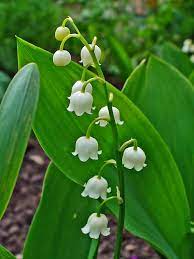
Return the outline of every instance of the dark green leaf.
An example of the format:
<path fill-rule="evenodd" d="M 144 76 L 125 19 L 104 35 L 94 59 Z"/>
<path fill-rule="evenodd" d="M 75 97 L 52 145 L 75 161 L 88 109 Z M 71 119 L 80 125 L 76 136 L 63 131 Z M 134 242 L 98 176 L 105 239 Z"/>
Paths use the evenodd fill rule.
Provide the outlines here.
<path fill-rule="evenodd" d="M 10 79 L 8 75 L 1 71 L 0 72 L 0 104 L 1 102 L 1 101 L 6 90 L 6 88 L 7 88 L 10 81 Z"/>
<path fill-rule="evenodd" d="M 161 55 L 162 59 L 163 59 L 177 68 L 181 72 L 186 76 L 189 76 L 193 69 L 194 68 L 188 56 L 185 54 L 177 47 L 173 44 L 169 42 L 164 44 L 161 51 Z"/>
<path fill-rule="evenodd" d="M 121 77 L 124 79 L 126 79 L 131 72 L 133 68 L 132 65 L 131 59 L 129 57 L 127 52 L 121 42 L 115 38 L 110 36 L 109 35 L 108 39 L 110 46 L 111 52 L 115 61 L 117 62 L 117 64 L 121 71 L 122 72 Z"/>
<path fill-rule="evenodd" d="M 82 186 L 78 185 L 67 178 L 63 173 L 58 170 L 54 164 L 51 164 L 48 169 L 45 179 L 43 192 L 40 204 L 36 213 L 25 245 L 24 254 L 24 259 L 62 259 L 85 258 L 92 259 L 95 251 L 96 241 L 92 242 L 90 238 L 81 232 L 81 228 L 85 225 L 90 214 L 96 211 L 96 201 L 81 197 L 81 193 L 83 189 Z M 93 250 L 89 250 L 92 243 Z"/>
<path fill-rule="evenodd" d="M 132 75 L 127 82 L 123 90 L 124 93 L 144 112 L 159 132 L 169 146 L 172 153 L 180 169 L 185 185 L 191 209 L 191 216 L 194 212 L 194 171 L 193 173 L 194 163 L 193 149 L 194 143 L 194 125 L 193 121 L 194 107 L 194 89 L 188 80 L 173 67 L 155 57 L 152 57 L 147 64 L 142 64 Z"/>
<path fill-rule="evenodd" d="M 144 149 L 147 155 L 147 160 L 148 166 L 140 173 L 131 172 L 128 170 L 124 170 L 126 189 L 126 219 L 125 224 L 126 228 L 136 235 L 145 239 L 148 241 L 169 258 L 173 259 L 178 258 L 185 259 L 190 258 L 185 252 L 185 239 L 189 230 L 189 209 L 182 180 L 177 167 L 166 145 L 146 117 L 140 111 L 125 95 L 109 84 L 108 85 L 109 91 L 114 92 L 114 106 L 118 107 L 121 112 L 122 118 L 125 122 L 123 126 L 118 127 L 120 136 L 122 142 L 133 137 L 137 138 L 140 146 Z M 34 125 L 35 132 L 41 144 L 50 158 L 54 161 L 58 168 L 74 181 L 82 184 L 90 177 L 97 173 L 103 161 L 114 157 L 112 140 L 110 127 L 103 128 L 95 127 L 92 132 L 93 136 L 98 139 L 100 147 L 103 151 L 103 153 L 98 161 L 89 161 L 86 163 L 81 162 L 70 153 L 74 150 L 75 142 L 77 138 L 85 134 L 89 122 L 97 116 L 98 110 L 102 106 L 106 105 L 104 91 L 103 87 L 98 83 L 94 83 L 94 89 L 93 93 L 95 105 L 97 108 L 92 116 L 85 115 L 78 118 L 73 114 L 66 111 L 68 100 L 67 98 L 70 94 L 73 83 L 80 79 L 82 68 L 73 62 L 69 65 L 63 68 L 55 67 L 52 62 L 52 55 L 20 39 L 18 40 L 19 62 L 20 66 L 24 65 L 26 62 L 33 61 L 37 63 L 39 67 L 41 76 L 41 84 L 40 99 L 36 119 Z M 107 167 L 104 173 L 110 184 L 114 194 L 117 183 L 116 170 L 111 167 Z M 117 211 L 117 205 L 113 202 L 109 206 L 115 214 Z"/>
<path fill-rule="evenodd" d="M 13 79 L 10 84 L 5 94 L 0 107 L 0 219 L 4 213 L 14 188 L 17 177 L 22 161 L 27 144 L 31 129 L 32 122 L 35 112 L 37 106 L 39 90 L 39 76 L 36 64 L 29 64 L 19 71 Z"/>

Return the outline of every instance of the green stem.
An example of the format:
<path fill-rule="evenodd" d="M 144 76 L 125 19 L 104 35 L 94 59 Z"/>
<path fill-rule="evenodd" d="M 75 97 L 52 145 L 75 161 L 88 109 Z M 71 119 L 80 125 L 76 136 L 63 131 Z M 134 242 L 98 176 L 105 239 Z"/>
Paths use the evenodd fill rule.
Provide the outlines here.
<path fill-rule="evenodd" d="M 131 139 L 123 143 L 119 149 L 120 152 L 123 152 L 125 148 L 126 149 L 129 145 L 133 144 L 134 146 L 134 150 L 137 150 L 138 145 L 137 144 L 137 140 L 135 139 Z"/>
<path fill-rule="evenodd" d="M 90 134 L 94 124 L 99 121 L 102 120 L 109 122 L 109 119 L 105 117 L 97 117 L 99 118 L 95 118 L 89 125 L 86 133 L 86 138 L 90 138 Z"/>
<path fill-rule="evenodd" d="M 83 86 L 82 87 L 81 92 L 85 92 L 85 90 L 88 84 L 94 81 L 98 81 L 96 80 L 100 81 L 104 81 L 103 82 L 105 81 L 99 77 L 94 77 L 92 78 L 91 78 L 84 82 Z"/>
<path fill-rule="evenodd" d="M 115 166 L 116 166 L 116 161 L 114 159 L 110 159 L 110 160 L 105 161 L 103 165 L 101 167 L 98 173 L 99 178 L 100 178 L 103 170 L 106 166 L 111 164 Z"/>
<path fill-rule="evenodd" d="M 112 196 L 108 198 L 103 201 L 99 206 L 97 212 L 97 216 L 100 217 L 101 212 L 104 205 L 108 202 L 114 199 L 117 199 L 118 201 L 118 197 L 116 196 Z"/>
<path fill-rule="evenodd" d="M 124 176 L 122 166 L 122 159 L 121 154 L 119 151 L 120 145 L 118 133 L 117 128 L 114 117 L 112 107 L 112 103 L 109 99 L 108 89 L 105 81 L 104 83 L 104 89 L 108 107 L 110 118 L 110 122 L 112 130 L 113 138 L 115 149 L 115 156 L 117 164 L 117 169 L 119 181 L 119 188 L 123 202 L 124 203 L 120 204 L 119 211 L 118 226 L 117 231 L 117 235 L 114 254 L 114 259 L 119 259 L 120 257 L 120 253 L 122 241 L 122 234 L 124 226 L 125 212 L 125 199 L 124 180 Z M 72 19 L 69 19 L 69 20 L 75 29 L 79 36 L 80 41 L 85 45 L 89 52 L 93 60 L 98 76 L 105 80 L 105 78 L 102 70 L 95 55 L 93 50 L 85 39 L 82 35 L 77 27 L 74 23 Z"/>
<path fill-rule="evenodd" d="M 70 34 L 64 38 L 60 45 L 60 50 L 63 50 L 65 42 L 69 39 L 72 38 L 79 38 L 79 34 Z"/>

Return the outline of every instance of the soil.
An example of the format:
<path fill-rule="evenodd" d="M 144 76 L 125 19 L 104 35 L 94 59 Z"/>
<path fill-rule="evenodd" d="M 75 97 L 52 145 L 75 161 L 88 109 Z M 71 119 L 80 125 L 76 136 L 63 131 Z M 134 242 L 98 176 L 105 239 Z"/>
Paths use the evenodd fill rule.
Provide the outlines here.
<path fill-rule="evenodd" d="M 5 215 L 0 224 L 0 243 L 10 250 L 13 254 L 17 255 L 17 259 L 22 259 L 21 253 L 28 230 L 34 214 L 40 199 L 43 180 L 45 171 L 50 160 L 46 156 L 36 140 L 31 139 L 28 146 L 22 168 L 10 203 Z M 125 232 L 123 240 L 122 259 L 158 259 L 160 258 L 152 248 L 144 241 L 134 236 L 129 233 Z M 98 259 L 111 259 L 115 239 L 116 225 L 114 220 L 110 217 L 110 222 L 112 233 L 109 237 L 103 238 L 101 240 Z"/>

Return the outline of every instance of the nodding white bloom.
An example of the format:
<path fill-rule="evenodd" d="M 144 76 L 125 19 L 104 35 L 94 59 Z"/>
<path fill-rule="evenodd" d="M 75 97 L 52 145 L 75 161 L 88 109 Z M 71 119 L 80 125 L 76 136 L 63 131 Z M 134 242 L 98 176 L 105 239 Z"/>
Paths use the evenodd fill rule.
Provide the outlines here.
<path fill-rule="evenodd" d="M 194 62 L 194 54 L 190 56 L 190 59 L 193 64 Z"/>
<path fill-rule="evenodd" d="M 108 184 L 106 179 L 100 176 L 95 176 L 88 180 L 88 181 L 84 186 L 85 188 L 81 195 L 84 197 L 85 197 L 89 196 L 90 198 L 97 199 L 100 197 L 104 200 L 107 198 L 107 193 L 109 193 L 111 192 L 111 188 L 109 187 L 108 189 Z"/>
<path fill-rule="evenodd" d="M 184 53 L 188 53 L 190 50 L 190 46 L 188 45 L 183 45 L 182 50 Z"/>
<path fill-rule="evenodd" d="M 87 224 L 80 230 L 85 234 L 89 234 L 90 238 L 94 239 L 98 239 L 101 233 L 103 236 L 107 236 L 110 235 L 110 228 L 106 227 L 108 226 L 108 221 L 107 217 L 103 214 L 100 214 L 98 217 L 97 213 L 92 213 L 88 219 Z"/>
<path fill-rule="evenodd" d="M 71 60 L 71 56 L 69 52 L 66 50 L 59 50 L 55 52 L 53 56 L 53 63 L 57 66 L 65 66 L 69 64 Z"/>
<path fill-rule="evenodd" d="M 84 83 L 86 82 L 80 80 L 76 82 L 75 83 L 72 88 L 71 94 L 75 93 L 76 92 L 81 91 Z M 88 83 L 85 89 L 85 91 L 91 94 L 92 94 L 92 89 L 93 91 L 92 86 L 90 83 Z"/>
<path fill-rule="evenodd" d="M 136 171 L 140 171 L 141 170 L 146 166 L 145 162 L 146 158 L 146 156 L 144 152 L 141 148 L 137 147 L 137 150 L 134 149 L 134 147 L 129 147 L 124 150 L 124 151 L 122 159 L 122 163 L 126 168 L 130 169 L 134 168 Z"/>
<path fill-rule="evenodd" d="M 64 38 L 70 34 L 70 32 L 69 28 L 61 26 L 57 28 L 55 32 L 55 36 L 56 40 L 61 41 L 63 41 Z"/>
<path fill-rule="evenodd" d="M 116 124 L 122 125 L 124 122 L 120 120 L 120 112 L 116 107 L 112 107 L 113 111 L 113 113 Z M 99 116 L 98 114 L 99 117 L 104 117 L 108 119 L 110 119 L 109 111 L 107 106 L 103 107 L 102 107 L 99 112 Z M 95 123 L 98 124 L 102 127 L 105 127 L 108 123 L 108 122 L 104 120 L 100 120 Z"/>
<path fill-rule="evenodd" d="M 101 151 L 102 150 L 98 151 L 98 143 L 96 139 L 92 137 L 87 138 L 86 136 L 81 136 L 83 137 L 78 138 L 76 142 L 75 149 L 76 150 L 72 153 L 75 157 L 77 154 L 79 158 L 82 162 L 86 162 L 90 157 L 93 160 L 98 160 L 98 155 L 99 155 L 103 152 Z"/>
<path fill-rule="evenodd" d="M 91 55 L 85 45 L 81 50 L 81 61 L 79 62 L 83 63 L 83 66 L 89 66 L 94 65 L 93 60 Z M 98 62 L 100 61 L 101 55 L 101 49 L 96 45 L 95 44 L 94 52 Z M 92 44 L 90 44 L 91 49 L 92 48 Z"/>
<path fill-rule="evenodd" d="M 192 44 L 192 40 L 190 39 L 186 39 L 185 41 L 184 39 L 183 45 L 191 45 Z"/>
<path fill-rule="evenodd" d="M 93 113 L 90 111 L 92 110 L 93 98 L 91 94 L 86 91 L 84 92 L 79 91 L 74 93 L 68 98 L 70 99 L 70 103 L 67 109 L 67 110 L 71 112 L 76 112 L 74 113 L 78 116 L 82 116 L 85 113 L 89 114 Z"/>

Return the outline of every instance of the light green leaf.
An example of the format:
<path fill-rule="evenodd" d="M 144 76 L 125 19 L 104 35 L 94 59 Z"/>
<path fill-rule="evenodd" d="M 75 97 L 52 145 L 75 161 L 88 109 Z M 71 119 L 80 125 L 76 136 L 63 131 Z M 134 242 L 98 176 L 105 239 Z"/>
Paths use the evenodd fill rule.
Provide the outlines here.
<path fill-rule="evenodd" d="M 193 152 L 194 140 L 194 125 L 193 121 L 194 107 L 194 88 L 190 83 L 180 72 L 170 65 L 155 57 L 151 57 L 147 64 L 143 64 L 131 75 L 124 88 L 123 91 L 147 116 L 159 132 L 168 145 L 181 171 L 190 205 L 191 209 L 191 215 L 194 215 L 194 156 Z"/>
<path fill-rule="evenodd" d="M 90 214 L 96 211 L 97 202 L 82 197 L 81 194 L 83 187 L 69 180 L 63 173 L 59 171 L 53 163 L 48 168 L 45 178 L 42 198 L 32 223 L 24 249 L 24 259 L 61 259 L 84 258 L 93 259 L 93 253 L 88 257 L 90 250 L 90 246 L 95 244 L 91 242 L 92 240 L 81 232 L 81 228 L 85 225 Z M 95 252 L 95 248 L 94 250 L 90 252 Z"/>
<path fill-rule="evenodd" d="M 169 42 L 167 42 L 162 46 L 161 53 L 161 58 L 163 59 L 174 66 L 181 72 L 186 76 L 189 76 L 192 71 L 194 68 L 194 67 L 190 60 L 188 56 L 184 53 L 175 45 Z"/>
<path fill-rule="evenodd" d="M 13 255 L 5 248 L 1 245 L 0 246 L 0 259 L 15 259 L 17 258 Z"/>
<path fill-rule="evenodd" d="M 37 105 L 39 90 L 39 76 L 36 64 L 28 64 L 22 69 L 18 72 L 11 82 L 5 94 L 0 107 L 0 218 L 2 217 L 13 191 L 17 177 L 22 161 L 27 144 L 31 129 L 31 126 Z"/>
<path fill-rule="evenodd" d="M 187 249 L 187 245 L 184 241 L 187 237 L 190 219 L 188 205 L 182 180 L 177 167 L 167 147 L 157 132 L 148 120 L 140 111 L 125 95 L 109 84 L 108 85 L 109 90 L 114 93 L 114 105 L 120 109 L 122 118 L 125 122 L 123 126 L 118 127 L 120 136 L 122 142 L 132 137 L 136 137 L 139 141 L 139 145 L 144 149 L 147 155 L 147 168 L 140 173 L 135 173 L 135 171 L 124 170 L 126 189 L 126 217 L 125 224 L 126 228 L 136 235 L 145 239 L 169 258 L 173 259 L 178 258 L 184 259 L 191 258 L 186 253 Z M 55 67 L 52 62 L 52 55 L 45 51 L 19 39 L 18 46 L 19 64 L 21 66 L 30 61 L 37 62 L 41 76 L 41 84 L 40 99 L 36 119 L 34 123 L 34 130 L 40 142 L 47 154 L 54 162 L 61 171 L 74 181 L 82 184 L 90 177 L 97 173 L 103 161 L 114 157 L 112 144 L 111 131 L 110 127 L 103 128 L 95 127 L 92 132 L 93 136 L 98 139 L 100 147 L 103 151 L 103 153 L 98 161 L 89 161 L 86 163 L 81 162 L 70 153 L 74 150 L 75 142 L 77 138 L 85 134 L 88 125 L 97 115 L 99 108 L 105 105 L 105 98 L 103 86 L 96 82 L 93 86 L 94 103 L 97 108 L 92 116 L 85 115 L 81 117 L 77 117 L 73 114 L 66 111 L 68 100 L 67 98 L 70 94 L 73 83 L 80 79 L 82 68 L 73 62 L 69 65 L 63 68 Z M 110 184 L 114 193 L 117 182 L 117 178 L 115 169 L 111 167 L 107 167 L 104 173 Z M 117 213 L 117 205 L 113 202 L 109 206 L 114 213 Z"/>

